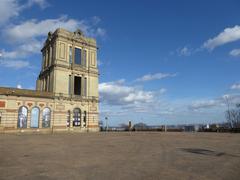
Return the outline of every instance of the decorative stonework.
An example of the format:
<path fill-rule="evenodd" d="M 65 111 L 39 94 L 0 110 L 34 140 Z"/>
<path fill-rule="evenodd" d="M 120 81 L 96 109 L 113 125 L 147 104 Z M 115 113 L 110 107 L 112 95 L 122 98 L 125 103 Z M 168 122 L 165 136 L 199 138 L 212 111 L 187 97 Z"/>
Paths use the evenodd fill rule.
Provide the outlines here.
<path fill-rule="evenodd" d="M 33 104 L 34 103 L 27 103 L 28 107 L 31 107 Z"/>
<path fill-rule="evenodd" d="M 4 101 L 0 101 L 0 106 L 1 108 L 5 108 L 6 104 L 6 102 Z"/>
<path fill-rule="evenodd" d="M 83 32 L 79 29 L 78 29 L 74 32 L 74 36 L 73 37 L 77 39 L 79 39 L 83 36 L 84 36 Z"/>
<path fill-rule="evenodd" d="M 97 111 L 97 108 L 95 107 L 90 107 L 90 110 L 93 111 Z"/>
<path fill-rule="evenodd" d="M 65 106 L 60 104 L 57 104 L 56 107 L 57 110 L 64 110 L 65 108 Z"/>
<path fill-rule="evenodd" d="M 41 103 L 39 105 L 42 109 L 45 105 L 46 104 Z"/>

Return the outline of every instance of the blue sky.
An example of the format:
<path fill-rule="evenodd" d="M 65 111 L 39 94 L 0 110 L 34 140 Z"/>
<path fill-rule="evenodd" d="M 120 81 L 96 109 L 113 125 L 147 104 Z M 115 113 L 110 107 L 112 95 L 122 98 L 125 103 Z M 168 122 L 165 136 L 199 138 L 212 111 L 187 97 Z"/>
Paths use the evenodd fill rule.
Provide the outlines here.
<path fill-rule="evenodd" d="M 96 38 L 99 46 L 98 57 L 100 76 L 99 90 L 101 98 L 100 108 L 102 121 L 106 115 L 111 125 L 117 125 L 121 123 L 127 123 L 130 119 L 134 123 L 142 121 L 148 124 L 176 124 L 224 122 L 224 112 L 226 108 L 226 97 L 232 105 L 240 101 L 240 13 L 240 2 L 236 0 L 220 1 L 160 1 L 151 0 L 147 1 L 128 0 L 118 1 L 64 1 L 30 0 L 23 1 L 11 0 L 1 0 L 0 5 L 0 86 L 7 86 L 34 89 L 36 79 L 40 70 L 41 60 L 40 50 L 48 32 L 60 27 L 73 31 L 77 28 L 82 29 L 86 35 Z"/>

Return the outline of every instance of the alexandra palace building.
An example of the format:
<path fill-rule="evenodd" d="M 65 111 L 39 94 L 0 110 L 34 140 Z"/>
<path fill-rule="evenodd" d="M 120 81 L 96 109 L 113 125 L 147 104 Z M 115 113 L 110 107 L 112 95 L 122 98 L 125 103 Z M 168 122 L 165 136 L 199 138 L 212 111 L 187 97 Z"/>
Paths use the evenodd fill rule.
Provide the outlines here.
<path fill-rule="evenodd" d="M 42 49 L 42 66 L 36 84 L 36 90 L 32 90 L 11 88 L 0 87 L 0 132 L 44 132 L 67 131 L 80 132 L 95 131 L 99 131 L 99 112 L 98 77 L 99 75 L 97 65 L 97 50 L 96 39 L 85 37 L 81 30 L 77 30 L 74 32 L 70 32 L 64 29 L 60 28 L 53 33 L 49 32 L 46 40 Z"/>

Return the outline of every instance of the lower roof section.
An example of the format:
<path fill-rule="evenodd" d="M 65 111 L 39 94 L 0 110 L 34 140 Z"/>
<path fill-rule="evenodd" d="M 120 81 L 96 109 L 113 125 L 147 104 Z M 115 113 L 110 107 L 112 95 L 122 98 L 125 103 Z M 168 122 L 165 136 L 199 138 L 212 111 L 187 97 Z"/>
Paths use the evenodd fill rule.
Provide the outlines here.
<path fill-rule="evenodd" d="M 54 94 L 50 92 L 39 91 L 35 90 L 23 89 L 12 88 L 6 87 L 0 87 L 0 95 L 19 96 L 28 97 L 32 97 L 47 98 L 52 99 L 54 98 Z"/>

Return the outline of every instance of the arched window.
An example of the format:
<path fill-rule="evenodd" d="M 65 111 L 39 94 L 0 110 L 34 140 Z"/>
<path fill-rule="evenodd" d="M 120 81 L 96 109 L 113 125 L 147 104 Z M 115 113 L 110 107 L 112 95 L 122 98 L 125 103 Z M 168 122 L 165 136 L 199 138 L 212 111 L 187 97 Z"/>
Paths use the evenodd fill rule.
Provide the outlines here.
<path fill-rule="evenodd" d="M 34 107 L 31 112 L 31 122 L 30 127 L 33 128 L 38 128 L 39 126 L 39 108 L 38 107 Z"/>
<path fill-rule="evenodd" d="M 73 111 L 73 126 L 81 126 L 81 110 L 79 108 L 75 108 Z"/>
<path fill-rule="evenodd" d="M 51 110 L 49 108 L 45 108 L 44 107 L 43 112 L 42 127 L 45 128 L 49 128 L 50 127 L 51 119 Z"/>
<path fill-rule="evenodd" d="M 17 127 L 20 128 L 27 128 L 27 120 L 28 110 L 25 106 L 21 106 L 19 109 L 18 114 L 18 120 Z"/>

